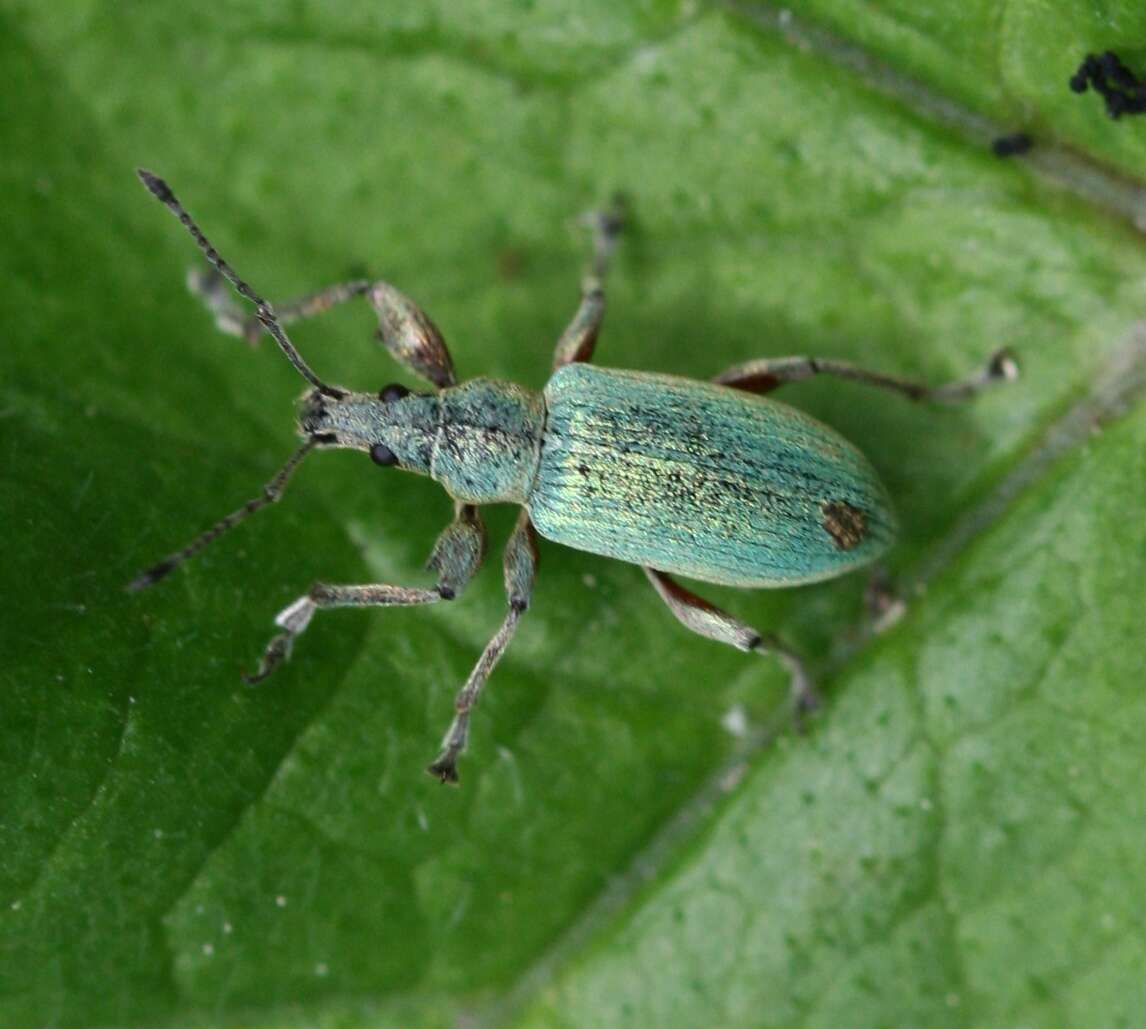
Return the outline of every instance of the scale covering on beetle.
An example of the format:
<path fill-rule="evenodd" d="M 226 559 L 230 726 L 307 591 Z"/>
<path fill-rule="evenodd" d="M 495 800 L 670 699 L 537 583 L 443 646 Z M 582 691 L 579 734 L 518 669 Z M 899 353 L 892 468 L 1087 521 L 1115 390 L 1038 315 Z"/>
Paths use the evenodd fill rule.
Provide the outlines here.
<path fill-rule="evenodd" d="M 547 418 L 537 476 L 526 506 L 540 536 L 571 547 L 711 583 L 743 587 L 775 587 L 826 580 L 876 559 L 893 542 L 896 528 L 890 499 L 866 457 L 836 432 L 797 409 L 732 388 L 665 375 L 600 368 L 580 363 L 559 368 L 545 388 Z M 836 511 L 852 511 L 856 532 L 840 533 Z"/>

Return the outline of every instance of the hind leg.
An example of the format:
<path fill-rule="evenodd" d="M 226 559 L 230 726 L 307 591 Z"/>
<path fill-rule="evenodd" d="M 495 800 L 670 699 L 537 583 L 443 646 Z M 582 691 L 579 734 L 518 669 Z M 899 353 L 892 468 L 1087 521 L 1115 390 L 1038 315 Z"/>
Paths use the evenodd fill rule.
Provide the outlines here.
<path fill-rule="evenodd" d="M 818 706 L 818 698 L 804 664 L 797 654 L 786 647 L 773 635 L 760 632 L 683 587 L 667 574 L 645 567 L 644 571 L 653 587 L 672 613 L 686 628 L 709 639 L 732 646 L 740 650 L 765 655 L 772 654 L 783 663 L 789 673 L 792 704 L 798 720 Z"/>

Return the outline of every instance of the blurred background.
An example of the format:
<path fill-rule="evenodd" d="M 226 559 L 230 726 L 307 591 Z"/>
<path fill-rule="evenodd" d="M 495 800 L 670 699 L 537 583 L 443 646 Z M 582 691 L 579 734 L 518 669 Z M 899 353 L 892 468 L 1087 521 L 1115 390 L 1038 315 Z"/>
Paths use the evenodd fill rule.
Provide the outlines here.
<path fill-rule="evenodd" d="M 1086 53 L 1112 48 L 1145 73 L 1146 12 L 1137 4 L 810 1 L 785 8 L 673 0 L 286 4 L 2 0 L 0 497 L 4 534 L 0 667 L 0 1023 L 6 1026 L 823 1025 L 1133 1025 L 1145 1008 L 1142 649 L 1146 420 L 1141 402 L 1146 265 L 1140 234 L 1146 119 L 1108 120 L 1097 96 L 1071 94 L 1066 82 Z M 1024 378 L 965 407 L 932 410 L 845 383 L 800 383 L 781 396 L 831 423 L 868 453 L 898 503 L 904 539 L 887 564 L 909 608 L 887 633 L 867 639 L 863 576 L 782 593 L 706 590 L 706 595 L 806 652 L 828 700 L 806 736 L 788 732 L 782 669 L 689 635 L 671 619 L 638 570 L 544 544 L 534 605 L 481 702 L 457 791 L 422 774 L 450 717 L 453 696 L 505 609 L 498 554 L 515 512 L 490 511 L 491 560 L 460 602 L 424 610 L 342 611 L 317 618 L 286 667 L 257 689 L 244 686 L 281 608 L 314 581 L 428 583 L 422 564 L 451 507 L 434 483 L 377 469 L 361 453 L 327 453 L 303 467 L 287 496 L 150 591 L 126 594 L 126 581 L 257 492 L 292 450 L 299 378 L 276 351 L 219 335 L 182 283 L 197 256 L 190 239 L 134 178 L 141 164 L 165 177 L 228 260 L 277 301 L 353 276 L 385 277 L 424 306 L 449 340 L 459 372 L 544 384 L 555 340 L 575 308 L 585 248 L 575 216 L 621 189 L 634 213 L 612 275 L 597 363 L 704 377 L 753 356 L 826 355 L 937 383 L 964 375 L 1003 343 L 1017 350 Z M 319 376 L 364 391 L 407 378 L 372 340 L 373 315 L 353 303 L 291 331 Z M 1029 156 L 999 160 L 990 140 L 1020 130 L 1035 141 Z"/>

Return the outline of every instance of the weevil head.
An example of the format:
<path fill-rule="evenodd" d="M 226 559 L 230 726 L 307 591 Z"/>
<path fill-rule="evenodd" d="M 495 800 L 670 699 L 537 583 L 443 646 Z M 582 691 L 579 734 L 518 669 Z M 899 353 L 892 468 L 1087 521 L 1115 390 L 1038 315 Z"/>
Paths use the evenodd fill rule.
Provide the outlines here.
<path fill-rule="evenodd" d="M 377 464 L 429 474 L 433 446 L 438 427 L 440 402 L 437 396 L 411 392 L 396 383 L 374 394 L 350 393 L 337 397 L 326 396 L 317 390 L 308 392 L 303 398 L 299 418 L 299 427 L 304 436 L 317 440 L 326 446 L 344 447 L 366 451 Z"/>

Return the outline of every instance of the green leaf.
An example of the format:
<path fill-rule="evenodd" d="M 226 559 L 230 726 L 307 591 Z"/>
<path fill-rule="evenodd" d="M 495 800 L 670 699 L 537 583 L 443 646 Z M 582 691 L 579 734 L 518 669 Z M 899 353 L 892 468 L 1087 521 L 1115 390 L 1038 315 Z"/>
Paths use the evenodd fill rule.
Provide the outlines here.
<path fill-rule="evenodd" d="M 1146 16 L 1129 2 L 1079 12 L 1066 3 L 879 4 L 816 0 L 797 11 L 684 3 L 168 4 L 7 2 L 1 12 L 3 191 L 0 501 L 6 532 L 0 678 L 0 1021 L 7 1025 L 445 1025 L 472 1018 L 521 1024 L 1133 1024 L 1142 1008 L 1142 655 L 1143 347 L 1132 330 L 1146 308 L 1146 258 L 1131 223 L 1141 209 L 1142 123 L 1106 120 L 1097 97 L 1072 95 L 1065 83 L 1086 51 L 1134 46 Z M 889 566 L 907 595 L 908 614 L 873 641 L 864 636 L 863 576 L 788 592 L 705 594 L 805 651 L 829 698 L 807 736 L 772 735 L 785 720 L 783 670 L 684 633 L 633 569 L 544 544 L 535 602 L 479 707 L 459 791 L 442 789 L 422 773 L 450 717 L 453 695 L 505 610 L 498 568 L 490 567 L 457 603 L 432 608 L 322 614 L 299 641 L 291 662 L 257 690 L 242 685 L 283 607 L 313 581 L 427 583 L 422 564 L 451 507 L 438 488 L 343 453 L 308 461 L 285 498 L 148 592 L 126 594 L 127 580 L 259 491 L 291 450 L 298 377 L 277 352 L 220 336 L 181 286 L 194 244 L 134 180 L 140 164 L 165 176 L 230 262 L 276 300 L 365 273 L 386 277 L 425 305 L 450 342 L 459 371 L 543 384 L 556 338 L 575 307 L 584 242 L 570 226 L 576 214 L 623 189 L 635 212 L 612 278 L 599 362 L 704 377 L 755 355 L 820 354 L 938 383 L 965 374 L 1003 343 L 1019 352 L 1024 378 L 965 407 L 929 409 L 838 382 L 793 386 L 784 397 L 836 426 L 870 455 L 899 505 L 904 537 Z M 372 317 L 352 306 L 297 327 L 297 344 L 322 377 L 368 390 L 400 377 L 371 339 Z M 994 131 L 1033 134 L 1031 159 L 1001 163 L 986 145 Z M 491 538 L 501 545 L 514 512 L 490 511 Z"/>

